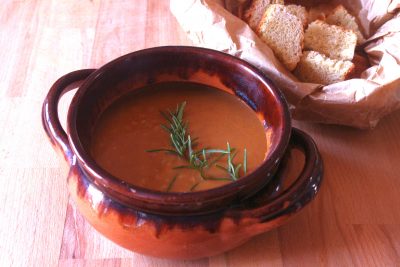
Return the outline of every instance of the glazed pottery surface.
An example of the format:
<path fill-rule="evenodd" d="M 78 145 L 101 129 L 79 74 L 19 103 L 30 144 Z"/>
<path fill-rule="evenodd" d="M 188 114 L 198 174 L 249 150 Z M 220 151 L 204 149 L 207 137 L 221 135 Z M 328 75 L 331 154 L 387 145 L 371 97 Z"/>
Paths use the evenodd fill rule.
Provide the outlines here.
<path fill-rule="evenodd" d="M 268 78 L 250 64 L 224 53 L 202 48 L 173 46 L 146 49 L 123 56 L 96 70 L 80 70 L 63 76 L 52 87 L 43 105 L 42 119 L 45 130 L 54 146 L 61 151 L 71 168 L 68 178 L 69 191 L 79 210 L 90 223 L 101 233 L 118 244 L 133 251 L 158 257 L 185 259 L 204 257 L 220 253 L 240 245 L 253 236 L 279 226 L 313 199 L 319 189 L 322 176 L 322 162 L 315 144 L 310 137 L 300 130 L 292 129 L 288 109 L 283 96 Z M 102 111 L 117 99 L 130 92 L 149 85 L 170 81 L 189 81 L 211 86 L 235 95 L 248 104 L 265 124 L 265 128 L 272 131 L 272 147 L 265 161 L 253 172 L 233 183 L 205 191 L 182 193 L 159 192 L 138 187 L 114 177 L 98 166 L 87 151 L 95 123 Z M 306 157 L 302 172 L 288 186 L 284 186 L 286 159 L 294 147 L 300 148 Z M 72 88 L 71 84 L 82 81 L 70 105 L 67 122 L 68 135 L 61 127 L 57 112 L 57 104 L 62 95 Z"/>

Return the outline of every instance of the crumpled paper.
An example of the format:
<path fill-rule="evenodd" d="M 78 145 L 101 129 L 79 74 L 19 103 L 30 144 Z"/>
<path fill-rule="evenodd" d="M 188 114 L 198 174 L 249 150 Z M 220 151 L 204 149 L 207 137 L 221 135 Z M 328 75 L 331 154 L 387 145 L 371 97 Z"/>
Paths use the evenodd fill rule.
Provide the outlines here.
<path fill-rule="evenodd" d="M 330 124 L 346 125 L 361 128 L 374 128 L 382 117 L 400 108 L 400 15 L 398 11 L 400 7 L 400 1 L 383 0 L 379 1 L 369 0 L 352 0 L 332 1 L 336 4 L 341 3 L 359 20 L 361 28 L 368 40 L 362 46 L 372 66 L 361 73 L 360 78 L 352 79 L 326 86 L 309 83 L 302 83 L 276 59 L 271 49 L 257 37 L 247 24 L 238 17 L 246 4 L 247 0 L 171 0 L 170 5 L 171 11 L 194 45 L 214 49 L 234 55 L 251 63 L 263 71 L 284 93 L 288 101 L 294 119 L 311 121 Z M 315 4 L 324 1 L 316 1 L 304 0 L 302 1 L 291 1 L 310 7 L 310 3 Z"/>

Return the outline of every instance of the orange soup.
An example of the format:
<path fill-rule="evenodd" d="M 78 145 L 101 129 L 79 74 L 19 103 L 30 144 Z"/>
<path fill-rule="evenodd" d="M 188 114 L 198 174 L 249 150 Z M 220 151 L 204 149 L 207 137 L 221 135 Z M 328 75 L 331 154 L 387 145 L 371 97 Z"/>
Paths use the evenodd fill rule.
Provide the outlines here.
<path fill-rule="evenodd" d="M 266 157 L 269 145 L 263 125 L 254 111 L 238 98 L 223 91 L 194 83 L 180 82 L 168 82 L 141 89 L 123 97 L 115 102 L 102 113 L 95 127 L 91 149 L 92 156 L 100 166 L 114 176 L 134 185 L 158 191 L 183 192 L 198 191 L 217 187 L 236 180 L 255 169 Z"/>

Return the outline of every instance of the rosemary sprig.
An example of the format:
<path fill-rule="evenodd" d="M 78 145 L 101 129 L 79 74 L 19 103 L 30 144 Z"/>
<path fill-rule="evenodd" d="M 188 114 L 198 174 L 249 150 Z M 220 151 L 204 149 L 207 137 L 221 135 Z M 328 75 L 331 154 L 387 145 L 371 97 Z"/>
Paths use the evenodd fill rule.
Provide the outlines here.
<path fill-rule="evenodd" d="M 186 132 L 188 126 L 187 122 L 183 122 L 183 113 L 187 102 L 184 102 L 177 106 L 175 112 L 168 111 L 168 115 L 164 112 L 160 112 L 163 117 L 169 122 L 169 127 L 163 124 L 160 126 L 169 133 L 170 137 L 171 145 L 175 150 L 164 148 L 159 149 L 147 150 L 147 152 L 167 152 L 177 154 L 181 157 L 186 157 L 185 153 L 187 149 L 188 143 L 192 141 L 190 141 L 190 136 L 187 136 Z"/>
<path fill-rule="evenodd" d="M 231 179 L 235 181 L 239 178 L 239 173 L 240 169 L 242 166 L 242 164 L 235 165 L 233 162 L 234 159 L 237 154 L 237 153 L 233 147 L 233 150 L 230 146 L 229 142 L 227 142 L 227 148 L 226 152 L 227 156 L 227 167 L 224 167 L 218 164 L 216 164 L 216 168 L 217 167 L 224 170 L 229 174 Z"/>
<path fill-rule="evenodd" d="M 227 144 L 227 149 L 212 149 L 204 148 L 197 151 L 193 148 L 197 146 L 197 138 L 191 138 L 190 134 L 188 134 L 188 122 L 184 122 L 183 119 L 184 110 L 186 106 L 186 102 L 177 105 L 175 112 L 167 111 L 169 113 L 161 112 L 161 114 L 169 124 L 168 126 L 163 124 L 160 126 L 169 133 L 171 145 L 172 149 L 166 148 L 147 150 L 147 152 L 164 152 L 176 155 L 186 160 L 188 164 L 186 165 L 175 166 L 173 169 L 180 169 L 185 168 L 197 170 L 203 180 L 226 181 L 236 181 L 240 176 L 240 170 L 243 164 L 234 164 L 234 159 L 237 154 L 236 148 L 231 148 L 229 142 Z M 215 166 L 226 171 L 229 177 L 209 177 L 204 174 L 204 169 Z M 244 154 L 243 169 L 245 175 L 247 171 L 247 152 L 244 148 Z M 226 167 L 216 164 L 225 156 L 227 156 L 227 165 Z M 167 188 L 167 192 L 169 192 L 176 180 L 177 176 L 176 174 L 170 182 Z M 199 182 L 190 187 L 190 191 L 193 191 L 199 184 Z"/>

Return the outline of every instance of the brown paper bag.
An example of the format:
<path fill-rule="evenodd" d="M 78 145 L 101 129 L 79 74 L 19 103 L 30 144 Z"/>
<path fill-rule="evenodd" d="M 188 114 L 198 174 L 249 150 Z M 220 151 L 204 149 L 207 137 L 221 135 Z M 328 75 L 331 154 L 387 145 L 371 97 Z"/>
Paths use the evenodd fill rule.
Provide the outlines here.
<path fill-rule="evenodd" d="M 346 125 L 361 128 L 373 128 L 382 117 L 400 107 L 400 15 L 397 11 L 400 7 L 400 1 L 383 0 L 379 1 L 369 0 L 352 0 L 332 1 L 344 5 L 350 12 L 356 16 L 365 35 L 369 39 L 362 46 L 372 66 L 360 72 L 359 77 L 326 86 L 301 82 L 278 61 L 269 47 L 259 39 L 246 23 L 239 18 L 248 0 L 232 0 L 228 1 L 218 0 L 171 0 L 170 5 L 171 10 L 181 26 L 195 45 L 222 51 L 234 55 L 251 63 L 263 71 L 267 76 L 271 78 L 284 93 L 289 103 L 294 119 L 305 120 L 325 123 Z M 309 5 L 315 5 L 322 1 L 292 1 L 292 2 Z"/>

